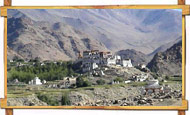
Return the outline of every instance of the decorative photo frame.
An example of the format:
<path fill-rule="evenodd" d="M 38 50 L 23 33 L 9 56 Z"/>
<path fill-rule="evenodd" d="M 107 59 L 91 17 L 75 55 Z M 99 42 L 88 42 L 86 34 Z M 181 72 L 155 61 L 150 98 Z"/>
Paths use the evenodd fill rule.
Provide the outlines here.
<path fill-rule="evenodd" d="M 127 5 L 121 6 L 123 5 L 115 6 L 11 6 L 11 0 L 4 0 L 4 5 L 1 9 L 1 16 L 4 17 L 4 58 L 5 66 L 4 64 L 5 72 L 5 83 L 4 81 L 5 87 L 5 91 L 4 89 L 5 94 L 5 98 L 0 100 L 1 102 L 1 108 L 5 108 L 6 110 L 6 115 L 13 115 L 13 109 L 21 109 L 25 108 L 34 109 L 93 109 L 120 110 L 174 110 L 178 111 L 178 115 L 185 115 L 185 110 L 189 109 L 188 108 L 188 103 L 186 99 L 185 98 L 185 72 L 185 52 L 186 54 L 185 48 L 186 40 L 185 35 L 186 31 L 185 26 L 185 16 L 190 14 L 190 6 L 185 4 L 184 0 L 178 0 L 178 5 Z M 7 103 L 7 15 L 8 9 L 182 9 L 182 106 L 8 106 Z"/>

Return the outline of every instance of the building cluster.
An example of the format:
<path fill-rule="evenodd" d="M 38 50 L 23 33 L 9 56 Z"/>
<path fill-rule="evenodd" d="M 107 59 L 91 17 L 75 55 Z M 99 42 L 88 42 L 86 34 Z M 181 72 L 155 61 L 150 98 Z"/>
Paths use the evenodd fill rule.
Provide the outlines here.
<path fill-rule="evenodd" d="M 132 67 L 132 64 L 130 59 L 125 59 L 125 60 L 120 57 L 122 56 L 116 55 L 112 55 L 112 53 L 110 52 L 99 52 L 99 50 L 93 50 L 89 51 L 85 51 L 83 52 L 83 56 L 79 55 L 79 57 L 82 61 L 82 64 L 83 72 L 87 72 L 95 69 L 101 66 L 106 66 L 117 65 L 125 67 Z"/>

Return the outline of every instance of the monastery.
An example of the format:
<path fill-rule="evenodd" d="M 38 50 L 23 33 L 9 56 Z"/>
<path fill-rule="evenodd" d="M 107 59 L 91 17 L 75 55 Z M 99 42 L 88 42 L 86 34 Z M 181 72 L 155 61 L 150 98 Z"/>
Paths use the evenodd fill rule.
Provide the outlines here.
<path fill-rule="evenodd" d="M 116 55 L 112 55 L 112 53 L 110 52 L 99 52 L 99 50 L 93 50 L 89 51 L 84 51 L 83 53 L 83 57 L 80 53 L 78 58 L 82 60 L 82 64 L 83 72 L 88 72 L 97 68 L 101 66 L 107 66 L 116 65 L 126 67 L 132 67 L 132 64 L 130 59 L 125 60 L 120 57 L 122 56 Z"/>

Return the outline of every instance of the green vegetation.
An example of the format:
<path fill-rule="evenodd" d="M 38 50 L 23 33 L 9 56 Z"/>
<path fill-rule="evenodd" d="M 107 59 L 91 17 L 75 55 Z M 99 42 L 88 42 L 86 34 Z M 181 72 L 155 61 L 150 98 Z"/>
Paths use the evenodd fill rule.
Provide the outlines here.
<path fill-rule="evenodd" d="M 165 76 L 165 79 L 168 80 L 170 79 L 170 76 Z"/>
<path fill-rule="evenodd" d="M 115 78 L 114 81 L 119 82 L 117 81 L 122 82 L 123 82 L 123 78 L 119 77 Z"/>
<path fill-rule="evenodd" d="M 69 100 L 68 92 L 67 92 L 62 96 L 61 100 L 61 104 L 64 105 L 71 105 L 70 98 Z"/>
<path fill-rule="evenodd" d="M 165 79 L 169 81 L 182 81 L 182 76 L 165 76 Z"/>
<path fill-rule="evenodd" d="M 24 60 L 19 58 L 20 57 L 14 56 L 13 61 L 20 62 L 24 62 Z"/>
<path fill-rule="evenodd" d="M 161 85 L 165 84 L 169 84 L 178 83 L 176 82 L 181 83 L 182 83 L 182 76 L 166 76 L 163 78 L 165 78 L 167 82 L 163 82 L 165 81 L 163 80 L 158 83 Z"/>
<path fill-rule="evenodd" d="M 8 75 L 8 80 L 13 81 L 11 80 L 18 79 L 18 80 L 26 83 L 35 77 L 35 74 L 31 73 L 29 73 L 22 71 L 18 71 L 14 69 L 11 69 L 11 70 Z"/>
<path fill-rule="evenodd" d="M 39 94 L 37 95 L 38 99 L 39 99 L 44 102 L 45 102 L 49 105 L 53 106 L 57 106 L 58 105 L 58 101 L 54 98 L 53 98 L 50 96 L 46 94 Z"/>
<path fill-rule="evenodd" d="M 171 77 L 170 80 L 175 81 L 182 81 L 182 77 Z"/>
<path fill-rule="evenodd" d="M 87 87 L 92 85 L 91 81 L 90 83 L 87 77 L 85 76 L 80 76 L 82 77 L 78 77 L 76 80 L 76 86 L 79 87 Z"/>
<path fill-rule="evenodd" d="M 127 84 L 131 85 L 129 86 L 134 86 L 135 87 L 140 86 L 144 86 L 148 84 L 145 82 L 131 82 Z"/>
<path fill-rule="evenodd" d="M 181 83 L 182 79 L 182 76 L 177 76 L 179 77 L 172 76 L 171 78 L 170 76 L 168 80 L 173 81 L 180 81 Z"/>
<path fill-rule="evenodd" d="M 105 84 L 105 80 L 99 79 L 101 80 L 97 80 L 96 83 L 99 85 L 104 85 Z"/>
<path fill-rule="evenodd" d="M 55 62 L 57 63 L 51 62 L 44 62 L 40 63 L 37 59 L 35 60 L 30 60 L 30 61 L 26 63 L 22 62 L 22 64 L 20 61 L 15 63 L 16 62 L 10 63 L 9 61 L 8 66 L 8 80 L 11 81 L 15 79 L 17 79 L 22 82 L 29 83 L 27 82 L 31 80 L 36 76 L 37 76 L 42 80 L 52 81 L 53 80 L 60 80 L 64 78 L 62 77 L 73 76 L 71 75 L 75 76 L 78 74 L 74 72 L 72 68 L 73 66 L 72 62 Z M 16 64 L 21 63 L 22 65 L 23 66 L 19 66 Z"/>

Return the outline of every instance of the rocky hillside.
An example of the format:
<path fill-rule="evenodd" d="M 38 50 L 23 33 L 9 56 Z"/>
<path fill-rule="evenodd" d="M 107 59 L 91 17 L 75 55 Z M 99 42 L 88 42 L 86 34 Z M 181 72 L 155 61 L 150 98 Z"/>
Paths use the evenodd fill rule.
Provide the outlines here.
<path fill-rule="evenodd" d="M 13 98 L 9 98 L 7 101 L 7 105 L 10 106 L 48 106 L 48 104 L 40 100 L 34 95 L 29 95 L 31 96 L 25 97 Z"/>
<path fill-rule="evenodd" d="M 147 64 L 150 60 L 150 58 L 145 54 L 139 51 L 137 51 L 133 49 L 128 49 L 124 50 L 121 50 L 116 53 L 116 54 L 120 55 L 123 59 L 131 59 L 133 65 L 135 65 L 135 66 L 139 64 Z"/>
<path fill-rule="evenodd" d="M 148 64 L 147 66 L 150 70 L 159 74 L 166 75 L 182 75 L 182 41 L 179 42 L 175 44 L 170 48 L 168 49 L 164 52 L 160 52 L 156 54 L 153 58 Z"/>
<path fill-rule="evenodd" d="M 78 53 L 83 51 L 86 50 L 98 49 L 102 51 L 104 51 L 108 49 L 100 42 L 96 40 L 90 36 L 68 25 L 61 22 L 52 23 L 35 21 L 25 16 L 23 16 L 18 18 L 10 17 L 9 16 L 8 23 L 8 56 L 9 58 L 13 58 L 15 56 L 21 57 L 25 59 L 33 59 L 37 57 L 38 57 L 42 60 L 69 60 L 76 59 L 78 55 Z"/>
<path fill-rule="evenodd" d="M 93 38 L 104 44 L 108 49 L 114 52 L 125 49 L 134 49 L 142 52 L 145 54 L 150 54 L 160 46 L 173 41 L 178 37 L 181 36 L 181 12 L 176 10 L 162 9 L 164 10 L 146 9 L 142 10 L 134 9 L 79 9 L 66 9 L 62 10 L 54 9 L 49 10 L 47 9 L 20 9 L 18 10 L 8 10 L 8 16 L 12 16 L 16 18 L 24 17 L 26 16 L 35 21 L 43 21 L 51 23 L 61 22 L 71 26 L 76 29 L 82 32 L 87 34 Z M 64 57 L 68 58 L 67 56 Z"/>

